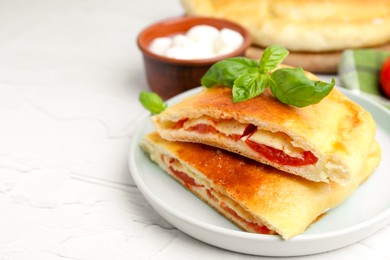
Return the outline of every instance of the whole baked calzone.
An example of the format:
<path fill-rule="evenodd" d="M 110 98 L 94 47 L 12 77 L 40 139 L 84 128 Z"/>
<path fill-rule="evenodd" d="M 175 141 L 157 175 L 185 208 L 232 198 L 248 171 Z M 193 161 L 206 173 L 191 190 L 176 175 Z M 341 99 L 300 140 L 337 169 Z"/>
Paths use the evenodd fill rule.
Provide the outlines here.
<path fill-rule="evenodd" d="M 232 89 L 224 87 L 214 87 L 209 89 L 205 88 L 200 92 L 170 107 L 158 115 L 152 117 L 157 131 L 165 140 L 202 143 L 224 149 L 272 166 L 280 170 L 317 182 L 327 182 L 331 180 L 340 184 L 347 184 L 362 167 L 366 158 L 370 154 L 376 131 L 376 125 L 370 113 L 349 99 L 337 89 L 333 89 L 320 103 L 301 108 L 280 103 L 268 89 L 260 95 L 247 101 L 232 103 Z"/>
<path fill-rule="evenodd" d="M 239 0 L 181 0 L 183 7 L 188 15 L 218 17 L 232 20 L 244 26 L 251 32 L 254 43 L 261 46 L 276 44 L 281 45 L 292 51 L 301 51 L 320 52 L 340 50 L 352 48 L 366 47 L 385 44 L 390 42 L 390 0 L 376 0 L 372 1 L 362 0 L 250 0 L 243 1 Z"/>
<path fill-rule="evenodd" d="M 251 232 L 265 234 L 279 234 L 285 239 L 289 239 L 303 232 L 324 212 L 335 207 L 348 197 L 355 189 L 371 175 L 380 160 L 380 151 L 377 143 L 373 142 L 364 161 L 363 167 L 353 174 L 351 181 L 343 187 L 333 182 L 328 184 L 309 181 L 299 177 L 282 172 L 274 168 L 217 148 L 199 144 L 180 142 L 170 142 L 163 139 L 155 132 L 145 136 L 141 142 L 141 146 L 150 157 L 154 161 L 167 173 L 192 192 L 242 229 Z"/>

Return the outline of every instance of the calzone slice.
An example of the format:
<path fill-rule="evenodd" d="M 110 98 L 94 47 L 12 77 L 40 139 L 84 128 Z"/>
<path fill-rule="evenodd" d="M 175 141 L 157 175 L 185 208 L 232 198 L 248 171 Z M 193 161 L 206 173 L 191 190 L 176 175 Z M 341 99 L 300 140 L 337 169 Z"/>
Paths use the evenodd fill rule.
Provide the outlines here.
<path fill-rule="evenodd" d="M 362 169 L 356 173 L 348 184 L 342 186 L 332 182 L 328 183 L 312 182 L 300 177 L 285 173 L 267 165 L 261 164 L 249 159 L 224 150 L 202 144 L 166 141 L 155 132 L 147 135 L 141 142 L 141 147 L 163 170 L 197 196 L 239 227 L 248 232 L 267 234 L 278 234 L 285 239 L 289 239 L 303 232 L 324 212 L 335 207 L 348 197 L 374 170 L 380 159 L 380 149 L 375 141 L 370 147 L 370 152 L 365 159 Z"/>
<path fill-rule="evenodd" d="M 181 102 L 170 107 L 160 114 L 152 117 L 156 129 L 163 138 L 172 141 L 181 141 L 201 143 L 221 148 L 248 157 L 286 172 L 317 182 L 327 182 L 331 180 L 344 185 L 361 169 L 374 141 L 376 125 L 370 113 L 349 99 L 337 89 L 333 89 L 330 94 L 318 103 L 307 107 L 299 108 L 283 104 L 276 99 L 268 89 L 257 97 L 243 102 L 232 103 L 232 89 L 224 87 L 215 87 L 208 89 L 204 88 L 201 92 L 185 99 Z"/>

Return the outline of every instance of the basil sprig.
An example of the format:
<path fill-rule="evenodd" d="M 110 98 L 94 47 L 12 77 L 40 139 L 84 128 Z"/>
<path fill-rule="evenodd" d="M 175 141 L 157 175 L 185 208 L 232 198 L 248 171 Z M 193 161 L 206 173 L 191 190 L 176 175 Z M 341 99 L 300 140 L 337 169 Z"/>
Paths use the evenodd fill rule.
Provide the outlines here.
<path fill-rule="evenodd" d="M 284 47 L 273 45 L 265 49 L 260 61 L 258 61 L 242 57 L 229 58 L 215 63 L 206 73 L 201 80 L 201 84 L 206 87 L 212 87 L 216 85 L 223 85 L 228 87 L 232 87 L 233 102 L 241 102 L 255 97 L 259 95 L 268 87 L 270 87 L 272 94 L 283 103 L 298 107 L 302 107 L 317 103 L 330 93 L 336 83 L 333 78 L 331 83 L 327 83 L 319 81 L 314 81 L 307 78 L 302 68 L 283 68 L 277 69 L 278 65 L 286 58 L 289 53 Z"/>
<path fill-rule="evenodd" d="M 157 93 L 151 92 L 142 91 L 139 96 L 139 100 L 143 106 L 145 108 L 151 112 L 153 114 L 158 114 L 165 110 L 167 107 L 167 105 L 163 100 Z"/>
<path fill-rule="evenodd" d="M 330 84 L 324 82 L 311 80 L 306 77 L 302 68 L 285 68 L 274 71 L 272 75 L 271 74 L 272 83 L 270 84 L 270 88 L 274 96 L 275 96 L 283 103 L 293 105 L 297 107 L 304 107 L 312 104 L 316 104 L 329 94 L 335 84 L 334 78 L 332 78 L 332 82 Z"/>

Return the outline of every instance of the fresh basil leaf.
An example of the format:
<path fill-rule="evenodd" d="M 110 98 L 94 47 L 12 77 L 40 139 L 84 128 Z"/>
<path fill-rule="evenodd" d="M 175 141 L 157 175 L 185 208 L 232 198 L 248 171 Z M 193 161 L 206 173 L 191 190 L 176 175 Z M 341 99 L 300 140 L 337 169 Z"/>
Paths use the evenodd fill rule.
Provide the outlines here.
<path fill-rule="evenodd" d="M 264 74 L 260 74 L 258 73 L 245 73 L 239 76 L 235 81 L 232 89 L 233 103 L 244 101 L 255 97 L 259 95 L 264 91 L 268 84 L 268 75 Z"/>
<path fill-rule="evenodd" d="M 236 57 L 232 58 L 225 59 L 214 64 L 211 67 L 201 79 L 201 84 L 206 87 L 211 87 L 217 85 L 223 85 L 228 87 L 232 87 L 236 79 L 242 74 L 246 72 L 251 71 L 258 68 L 259 64 L 258 61 L 242 57 Z"/>
<path fill-rule="evenodd" d="M 298 107 L 304 107 L 309 105 L 318 103 L 320 101 L 326 96 L 328 95 L 333 88 L 335 84 L 335 80 L 333 78 L 331 83 L 327 83 L 319 81 L 313 81 L 307 78 L 302 68 L 285 68 L 274 71 L 271 75 L 271 82 L 270 87 L 273 94 L 283 103 L 291 105 Z"/>
<path fill-rule="evenodd" d="M 275 69 L 288 55 L 289 54 L 288 50 L 281 46 L 276 45 L 272 45 L 268 47 L 264 50 L 264 51 L 259 64 L 260 72 L 261 73 L 268 73 Z"/>
<path fill-rule="evenodd" d="M 142 91 L 139 96 L 139 100 L 143 106 L 145 108 L 151 112 L 153 114 L 158 114 L 164 111 L 167 107 L 167 105 L 159 95 L 153 92 L 150 92 Z"/>
<path fill-rule="evenodd" d="M 333 88 L 335 84 L 334 78 L 331 83 L 327 83 L 308 79 L 301 68 L 293 68 L 277 69 L 278 66 L 290 52 L 281 46 L 273 45 L 266 48 L 259 62 L 251 59 L 240 57 L 231 58 L 220 61 L 211 66 L 201 80 L 202 85 L 206 87 L 212 87 L 216 85 L 223 85 L 228 87 L 232 87 L 233 102 L 238 102 L 250 99 L 262 93 L 266 87 L 270 87 L 272 92 L 281 102 L 298 107 L 302 107 L 317 103 L 327 95 Z"/>

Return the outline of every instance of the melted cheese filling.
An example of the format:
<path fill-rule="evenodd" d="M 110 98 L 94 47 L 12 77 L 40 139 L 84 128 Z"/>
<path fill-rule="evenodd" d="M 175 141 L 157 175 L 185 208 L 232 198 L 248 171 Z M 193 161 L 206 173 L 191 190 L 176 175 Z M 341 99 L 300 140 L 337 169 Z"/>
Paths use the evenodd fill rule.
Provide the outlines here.
<path fill-rule="evenodd" d="M 275 132 L 275 133 L 265 130 L 259 129 L 257 129 L 253 134 L 248 137 L 249 140 L 269 146 L 282 151 L 290 156 L 295 157 L 302 157 L 303 149 L 298 147 L 294 147 L 291 142 L 292 142 L 292 139 L 287 134 L 279 132 Z"/>
<path fill-rule="evenodd" d="M 273 132 L 259 128 L 248 136 L 241 137 L 244 141 L 247 137 L 248 139 L 257 143 L 266 145 L 271 147 L 282 151 L 288 155 L 292 157 L 301 158 L 302 154 L 305 150 L 299 147 L 293 146 L 292 142 L 293 142 L 292 138 L 286 134 L 281 132 Z M 216 122 L 211 119 L 204 116 L 199 118 L 186 120 L 182 128 L 186 130 L 191 130 L 191 127 L 195 127 L 199 125 L 207 125 L 213 127 L 220 133 L 226 136 L 241 136 L 244 132 L 248 124 L 243 124 L 233 119 L 227 120 L 221 120 Z"/>

